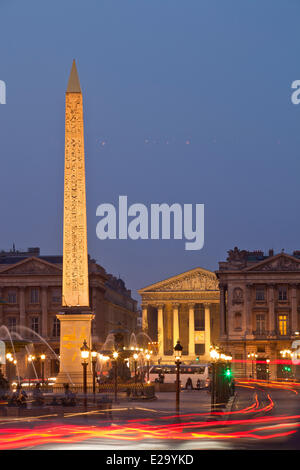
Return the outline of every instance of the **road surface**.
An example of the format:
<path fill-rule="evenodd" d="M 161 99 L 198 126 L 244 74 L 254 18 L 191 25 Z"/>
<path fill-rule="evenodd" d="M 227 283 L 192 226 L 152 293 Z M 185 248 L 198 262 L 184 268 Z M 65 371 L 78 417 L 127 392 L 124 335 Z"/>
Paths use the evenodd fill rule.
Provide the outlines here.
<path fill-rule="evenodd" d="M 209 396 L 206 391 L 182 391 L 181 396 L 181 413 L 179 418 L 174 411 L 174 393 L 160 394 L 157 401 L 143 403 L 137 402 L 115 404 L 110 418 L 104 411 L 70 412 L 62 419 L 54 413 L 45 417 L 40 416 L 21 418 L 2 418 L 0 422 L 0 449 L 69 449 L 142 450 L 250 449 L 300 449 L 300 384 L 284 384 L 277 382 L 252 381 L 240 380 L 237 386 L 237 393 L 226 412 L 210 413 Z"/>

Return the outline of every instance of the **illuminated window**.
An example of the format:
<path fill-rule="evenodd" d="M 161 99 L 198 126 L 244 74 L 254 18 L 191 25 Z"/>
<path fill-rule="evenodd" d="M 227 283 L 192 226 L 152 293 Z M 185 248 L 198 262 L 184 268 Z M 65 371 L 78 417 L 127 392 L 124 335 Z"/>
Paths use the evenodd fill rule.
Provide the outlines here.
<path fill-rule="evenodd" d="M 278 320 L 279 334 L 282 335 L 287 335 L 287 323 L 288 319 L 287 315 L 280 315 L 278 316 Z"/>

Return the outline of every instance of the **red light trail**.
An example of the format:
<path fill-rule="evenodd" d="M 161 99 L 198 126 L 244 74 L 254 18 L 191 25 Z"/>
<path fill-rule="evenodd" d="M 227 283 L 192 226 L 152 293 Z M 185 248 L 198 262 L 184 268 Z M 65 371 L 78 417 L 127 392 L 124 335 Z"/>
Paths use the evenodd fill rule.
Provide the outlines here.
<path fill-rule="evenodd" d="M 274 405 L 271 397 L 267 394 L 267 405 L 261 406 L 256 392 L 252 404 L 242 409 L 230 412 L 200 413 L 192 413 L 179 416 L 181 421 L 177 423 L 169 422 L 177 416 L 159 417 L 160 424 L 150 424 L 151 419 L 129 420 L 124 424 L 118 424 L 102 426 L 91 425 L 87 426 L 77 425 L 64 425 L 50 424 L 36 427 L 32 429 L 28 427 L 3 429 L 0 430 L 0 450 L 32 447 L 53 444 L 70 444 L 84 441 L 88 439 L 118 440 L 125 441 L 141 441 L 146 439 L 165 440 L 179 440 L 186 441 L 212 439 L 217 440 L 227 440 L 247 438 L 262 440 L 268 440 L 293 434 L 299 426 L 300 415 L 274 417 L 270 416 L 251 417 L 242 419 L 237 416 L 255 413 L 264 413 L 270 411 Z M 226 416 L 226 420 L 214 421 L 197 421 L 198 417 L 219 416 L 220 415 Z M 239 430 L 231 430 L 237 426 L 251 426 L 251 429 Z M 271 384 L 265 384 L 259 381 L 251 382 L 261 385 L 270 385 L 277 386 L 282 385 L 275 382 Z M 241 381 L 241 385 L 250 386 L 248 381 Z M 286 387 L 281 387 L 285 390 L 291 390 Z M 228 429 L 228 432 L 224 432 L 224 427 Z M 162 422 L 168 420 L 167 424 Z M 217 428 L 222 428 L 219 432 Z"/>
<path fill-rule="evenodd" d="M 253 403 L 242 409 L 227 412 L 201 413 L 192 413 L 180 415 L 180 421 L 173 423 L 174 419 L 178 419 L 177 416 L 164 416 L 144 419 L 128 420 L 123 424 L 106 425 L 102 426 L 96 425 L 76 425 L 54 424 L 40 425 L 33 428 L 28 427 L 4 428 L 0 429 L 0 450 L 34 447 L 44 445 L 70 444 L 84 441 L 88 439 L 97 439 L 118 441 L 141 441 L 146 439 L 159 440 L 179 440 L 184 441 L 209 440 L 231 440 L 242 439 L 265 440 L 286 437 L 295 433 L 300 424 L 300 415 L 284 416 L 257 416 L 272 410 L 274 406 L 273 400 L 269 394 L 265 395 L 266 404 L 260 402 L 257 392 L 255 393 Z M 236 385 L 249 388 L 256 386 L 260 388 L 267 387 L 298 393 L 294 387 L 300 384 L 287 384 L 275 381 L 267 382 L 256 380 L 239 380 Z M 225 416 L 224 420 L 206 421 L 203 418 L 221 416 Z M 242 427 L 249 427 L 249 429 L 239 429 Z M 197 421 L 200 417 L 203 421 Z M 241 418 L 246 415 L 250 417 Z"/>
<path fill-rule="evenodd" d="M 199 423 L 187 422 L 176 424 L 150 426 L 144 425 L 135 426 L 121 425 L 100 427 L 94 426 L 61 425 L 43 426 L 38 427 L 33 430 L 28 428 L 18 428 L 0 431 L 1 442 L 0 445 L 0 450 L 31 447 L 48 444 L 69 444 L 96 438 L 129 441 L 139 441 L 147 439 L 166 440 L 192 440 L 203 439 L 226 440 L 241 438 L 266 439 L 270 439 L 287 436 L 294 433 L 295 430 L 283 430 L 287 427 L 298 427 L 300 423 L 286 423 L 278 424 L 278 421 L 283 420 L 299 419 L 300 415 L 271 418 L 262 418 L 239 420 L 230 420 L 223 422 L 203 422 Z M 212 431 L 208 428 L 217 427 L 256 424 L 266 424 L 269 423 L 276 423 L 276 430 L 283 431 L 269 434 L 262 434 L 266 432 L 275 430 L 275 426 L 266 427 L 256 427 L 250 430 L 222 432 Z"/>

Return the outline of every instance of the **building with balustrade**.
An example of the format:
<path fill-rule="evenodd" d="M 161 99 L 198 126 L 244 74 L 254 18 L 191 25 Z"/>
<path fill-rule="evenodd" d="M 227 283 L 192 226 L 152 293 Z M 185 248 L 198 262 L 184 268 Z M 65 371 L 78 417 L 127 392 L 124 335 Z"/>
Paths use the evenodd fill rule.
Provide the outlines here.
<path fill-rule="evenodd" d="M 291 348 L 292 340 L 299 339 L 300 323 L 300 251 L 294 251 L 292 255 L 282 252 L 276 255 L 272 249 L 266 255 L 261 251 L 250 252 L 236 248 L 229 251 L 227 261 L 219 263 L 219 270 L 215 272 L 219 280 L 220 296 L 220 344 L 233 354 L 233 366 L 237 376 L 252 376 L 263 379 L 269 378 L 283 378 L 291 374 L 281 362 L 283 359 L 280 351 Z"/>
<path fill-rule="evenodd" d="M 46 356 L 45 372 L 49 375 L 55 375 L 58 371 L 55 356 L 39 337 L 40 334 L 57 354 L 59 351 L 60 324 L 56 316 L 61 310 L 62 300 L 62 256 L 40 256 L 40 248 L 30 248 L 25 252 L 16 251 L 14 247 L 10 252 L 0 251 L 0 316 L 0 326 L 5 325 L 11 332 L 19 334 L 29 342 L 28 350 L 33 351 L 37 357 L 43 352 Z M 89 289 L 91 310 L 95 313 L 95 318 L 92 322 L 92 337 L 94 345 L 100 349 L 110 331 L 120 325 L 130 332 L 135 332 L 137 327 L 137 301 L 132 298 L 130 290 L 126 289 L 124 281 L 106 273 L 105 269 L 89 257 Z M 32 367 L 27 368 L 27 364 L 19 363 L 20 372 L 22 376 L 32 375 Z M 39 374 L 40 364 L 35 365 Z"/>
<path fill-rule="evenodd" d="M 142 298 L 142 323 L 143 329 L 157 345 L 155 360 L 161 363 L 174 363 L 174 346 L 179 338 L 183 347 L 182 358 L 184 363 L 202 362 L 206 362 L 210 360 L 209 352 L 210 344 L 218 341 L 220 327 L 219 322 L 219 293 L 217 277 L 214 273 L 202 268 L 196 268 L 148 286 L 138 291 Z"/>

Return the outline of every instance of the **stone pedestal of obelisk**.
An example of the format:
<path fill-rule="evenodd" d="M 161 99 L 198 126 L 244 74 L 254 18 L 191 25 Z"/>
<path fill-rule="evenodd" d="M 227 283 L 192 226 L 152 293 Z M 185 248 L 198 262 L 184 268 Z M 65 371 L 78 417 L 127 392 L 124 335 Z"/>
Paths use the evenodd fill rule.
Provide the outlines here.
<path fill-rule="evenodd" d="M 67 383 L 82 386 L 83 382 L 83 375 L 81 353 L 80 349 L 85 339 L 91 350 L 91 322 L 94 316 L 93 314 L 85 313 L 79 312 L 81 313 L 68 313 L 56 315 L 60 322 L 60 371 L 57 377 L 56 386 Z M 92 375 L 91 364 L 88 365 L 90 366 L 87 370 L 87 383 L 91 385 L 92 383 Z"/>
<path fill-rule="evenodd" d="M 83 372 L 80 348 L 85 340 L 91 349 L 91 323 L 94 316 L 89 307 L 88 257 L 87 246 L 86 203 L 85 174 L 84 141 L 83 110 L 82 94 L 75 61 L 73 61 L 66 94 L 65 129 L 65 162 L 64 185 L 64 220 L 63 243 L 63 268 L 62 313 L 56 316 L 60 321 L 60 369 L 56 382 L 56 387 L 66 383 L 83 386 Z M 92 384 L 92 370 L 90 362 L 87 369 L 87 383 Z"/>

